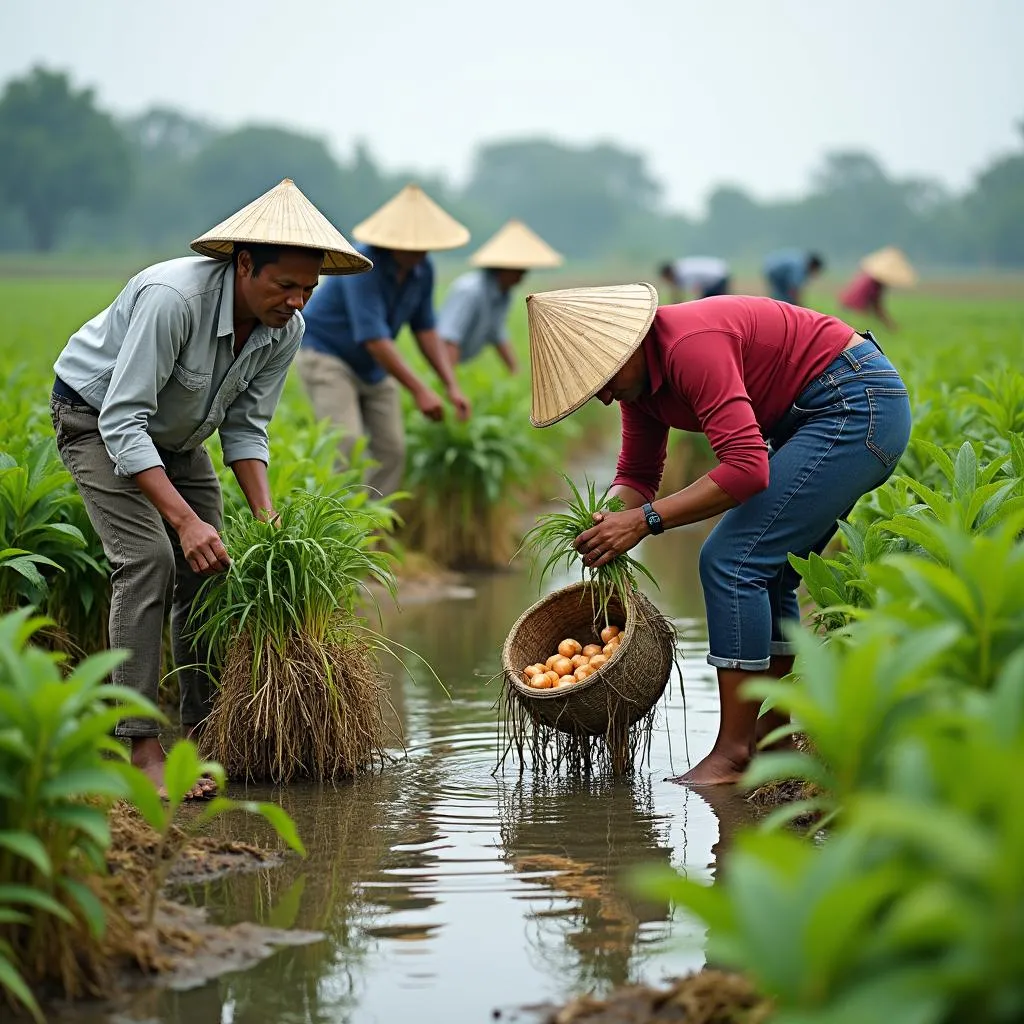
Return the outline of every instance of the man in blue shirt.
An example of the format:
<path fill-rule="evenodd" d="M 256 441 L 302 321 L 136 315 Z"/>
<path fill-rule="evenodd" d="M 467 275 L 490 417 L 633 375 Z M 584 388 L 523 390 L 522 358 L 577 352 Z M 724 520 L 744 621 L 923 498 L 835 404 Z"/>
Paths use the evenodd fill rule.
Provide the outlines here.
<path fill-rule="evenodd" d="M 769 254 L 764 261 L 763 271 L 771 297 L 794 305 L 802 305 L 801 298 L 802 290 L 809 278 L 821 272 L 824 268 L 824 259 L 817 253 L 799 249 L 784 249 Z"/>
<path fill-rule="evenodd" d="M 512 289 L 520 283 L 529 269 L 560 266 L 563 258 L 519 220 L 511 220 L 473 255 L 469 263 L 481 269 L 468 272 L 455 280 L 449 289 L 439 316 L 438 331 L 446 344 L 450 361 L 455 364 L 473 359 L 488 345 L 493 346 L 511 374 L 517 371 L 516 359 L 510 342 L 507 323 Z"/>
<path fill-rule="evenodd" d="M 326 418 L 343 431 L 340 452 L 348 459 L 359 436 L 368 437 L 368 453 L 377 464 L 368 474 L 367 483 L 382 496 L 396 492 L 401 484 L 405 462 L 405 440 L 398 384 L 408 389 L 422 414 L 435 421 L 444 416 L 443 400 L 413 371 L 394 343 L 402 327 L 408 324 L 419 347 L 445 386 L 446 396 L 460 420 L 468 417 L 471 406 L 460 390 L 435 325 L 433 301 L 434 268 L 426 252 L 458 247 L 468 242 L 469 232 L 414 185 L 410 185 L 353 230 L 359 249 L 375 265 L 354 288 L 356 278 L 331 278 L 322 283 L 304 310 L 306 329 L 296 365 L 318 418 Z"/>

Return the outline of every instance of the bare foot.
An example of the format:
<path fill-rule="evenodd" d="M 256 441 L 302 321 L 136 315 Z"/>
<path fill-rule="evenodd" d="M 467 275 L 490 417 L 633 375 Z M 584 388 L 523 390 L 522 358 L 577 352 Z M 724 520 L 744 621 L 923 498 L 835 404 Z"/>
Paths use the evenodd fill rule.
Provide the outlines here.
<path fill-rule="evenodd" d="M 164 782 L 164 770 L 166 756 L 159 738 L 155 737 L 133 737 L 131 743 L 131 763 L 142 771 L 155 785 L 161 798 L 166 799 L 167 794 Z M 185 793 L 185 800 L 206 799 L 211 795 L 201 781 Z"/>
<path fill-rule="evenodd" d="M 696 786 L 734 784 L 739 782 L 749 762 L 749 757 L 739 759 L 730 757 L 713 749 L 707 756 L 688 772 L 683 775 L 664 780 L 678 784 Z"/>
<path fill-rule="evenodd" d="M 185 726 L 185 738 L 190 740 L 200 747 L 204 723 L 204 721 Z M 216 782 L 211 776 L 204 774 L 197 784 L 202 790 L 203 796 L 207 798 L 213 797 L 217 792 Z"/>

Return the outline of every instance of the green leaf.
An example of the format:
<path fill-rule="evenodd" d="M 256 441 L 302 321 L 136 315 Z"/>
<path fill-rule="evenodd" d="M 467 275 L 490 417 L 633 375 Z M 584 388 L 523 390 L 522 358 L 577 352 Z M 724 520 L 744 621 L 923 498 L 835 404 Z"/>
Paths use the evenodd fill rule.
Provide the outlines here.
<path fill-rule="evenodd" d="M 0 985 L 25 1007 L 38 1024 L 46 1024 L 45 1019 L 39 1006 L 32 993 L 12 963 L 4 954 L 0 951 Z"/>
<path fill-rule="evenodd" d="M 285 810 L 278 805 L 268 802 L 236 801 L 223 797 L 215 797 L 207 806 L 198 821 L 205 822 L 224 813 L 238 811 L 261 816 L 272 826 L 279 837 L 291 848 L 302 856 L 306 856 L 306 850 L 299 836 L 294 822 Z"/>
<path fill-rule="evenodd" d="M 102 903 L 91 889 L 85 884 L 74 879 L 65 877 L 60 879 L 58 883 L 61 889 L 66 892 L 81 911 L 92 935 L 97 939 L 101 938 L 106 928 L 106 912 Z"/>
<path fill-rule="evenodd" d="M 89 768 L 66 771 L 44 782 L 39 789 L 42 798 L 49 801 L 60 801 L 92 796 L 121 797 L 125 795 L 126 791 L 124 780 L 119 773 L 107 768 Z"/>
<path fill-rule="evenodd" d="M 74 924 L 74 919 L 70 912 L 50 895 L 24 885 L 10 884 L 0 884 L 0 903 L 21 904 L 31 906 L 44 911 L 70 924 Z"/>
<path fill-rule="evenodd" d="M 167 756 L 164 768 L 164 786 L 171 809 L 179 807 L 186 794 L 195 786 L 202 774 L 200 763 L 195 744 L 189 740 L 179 740 L 173 746 Z"/>
<path fill-rule="evenodd" d="M 157 785 L 142 771 L 129 763 L 118 763 L 117 770 L 121 773 L 127 788 L 126 797 L 137 809 L 147 823 L 156 831 L 163 832 L 167 823 L 168 810 L 164 808 Z"/>
<path fill-rule="evenodd" d="M 52 864 L 48 853 L 42 842 L 35 836 L 23 831 L 9 831 L 0 831 L 0 845 L 20 857 L 32 863 L 44 876 L 49 877 L 52 873 Z"/>

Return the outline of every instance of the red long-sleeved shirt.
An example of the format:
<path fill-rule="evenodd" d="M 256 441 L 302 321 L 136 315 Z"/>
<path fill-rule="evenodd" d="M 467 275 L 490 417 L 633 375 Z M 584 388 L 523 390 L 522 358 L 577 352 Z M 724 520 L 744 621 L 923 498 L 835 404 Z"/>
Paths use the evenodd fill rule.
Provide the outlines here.
<path fill-rule="evenodd" d="M 720 296 L 659 308 L 642 346 L 649 374 L 649 391 L 636 401 L 621 403 L 622 443 L 614 484 L 626 484 L 652 501 L 662 478 L 669 427 L 705 433 L 720 463 L 708 476 L 740 504 L 767 486 L 769 469 L 765 439 L 805 387 L 832 362 L 854 333 L 852 328 L 836 318 L 764 297 Z"/>

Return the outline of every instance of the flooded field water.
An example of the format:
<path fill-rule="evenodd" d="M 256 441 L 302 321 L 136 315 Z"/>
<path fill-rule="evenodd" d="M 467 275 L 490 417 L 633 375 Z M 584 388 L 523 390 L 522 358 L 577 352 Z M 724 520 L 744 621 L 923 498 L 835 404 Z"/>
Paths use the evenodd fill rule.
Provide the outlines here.
<path fill-rule="evenodd" d="M 445 682 L 450 700 L 424 671 L 394 682 L 393 697 L 406 736 L 407 756 L 380 773 L 340 787 L 234 787 L 232 795 L 279 800 L 296 819 L 310 856 L 258 874 L 231 877 L 186 893 L 218 922 L 245 920 L 322 931 L 323 942 L 281 950 L 256 967 L 180 992 L 141 991 L 114 1007 L 76 1011 L 68 1021 L 203 1024 L 434 1021 L 467 1024 L 501 1018 L 531 1019 L 519 1008 L 637 980 L 655 983 L 703 964 L 702 930 L 661 904 L 639 901 L 622 883 L 622 871 L 639 862 L 668 863 L 695 877 L 710 877 L 719 847 L 749 812 L 735 795 L 708 797 L 663 781 L 700 757 L 712 743 L 718 715 L 713 676 L 704 659 L 707 647 L 695 561 L 703 532 L 679 529 L 659 540 L 655 568 L 662 588 L 651 596 L 680 629 L 680 671 L 658 716 L 649 758 L 630 780 L 541 777 L 510 759 L 495 771 L 501 749 L 496 707 L 500 650 L 510 624 L 538 595 L 536 585 L 522 572 L 468 578 L 460 597 L 415 603 L 385 617 L 389 636 L 423 654 Z M 260 839 L 260 826 L 235 817 L 214 826 L 241 838 Z"/>

